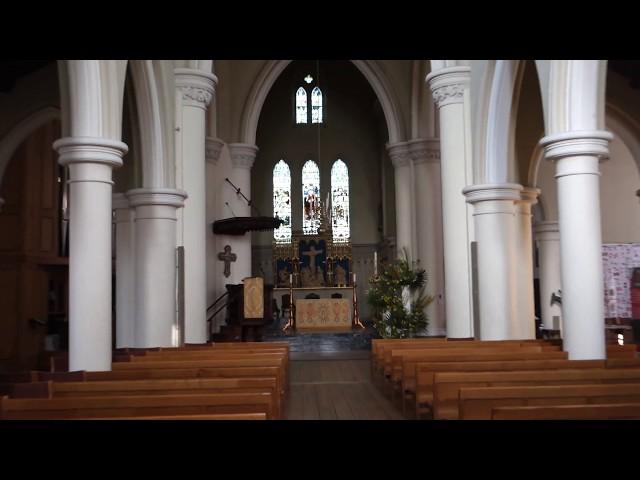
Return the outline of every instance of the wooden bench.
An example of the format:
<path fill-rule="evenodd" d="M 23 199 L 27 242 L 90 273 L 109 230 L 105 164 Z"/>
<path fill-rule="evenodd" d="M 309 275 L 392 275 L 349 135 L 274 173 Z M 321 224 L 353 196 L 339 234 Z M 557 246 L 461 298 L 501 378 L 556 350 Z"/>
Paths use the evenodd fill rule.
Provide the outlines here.
<path fill-rule="evenodd" d="M 416 418 L 420 418 L 424 413 L 432 413 L 434 379 L 437 372 L 469 372 L 546 370 L 598 368 L 606 368 L 606 362 L 602 360 L 534 359 L 530 360 L 483 361 L 418 362 L 415 369 L 416 375 L 415 392 L 408 389 L 412 386 L 403 386 L 407 400 L 414 399 L 416 408 Z"/>
<path fill-rule="evenodd" d="M 599 404 L 544 406 L 504 407 L 500 407 L 492 408 L 492 420 L 611 420 L 640 419 L 640 403 L 625 403 L 623 404 Z"/>
<path fill-rule="evenodd" d="M 81 382 L 71 383 L 41 382 L 22 384 L 16 384 L 10 398 L 63 398 L 156 395 L 172 395 L 222 393 L 257 393 L 266 392 L 272 394 L 274 402 L 271 414 L 272 418 L 280 418 L 282 414 L 280 398 L 277 394 L 276 379 L 272 378 L 198 379 L 142 380 L 128 381 Z"/>
<path fill-rule="evenodd" d="M 407 350 L 393 351 L 390 366 L 385 365 L 385 378 L 390 379 L 392 391 L 401 390 L 403 373 L 410 369 L 403 367 L 404 363 L 415 365 L 420 362 L 431 361 L 462 361 L 501 360 L 554 359 L 567 359 L 568 353 L 559 351 L 541 351 L 539 346 L 505 347 L 474 349 L 441 349 L 419 350 Z"/>
<path fill-rule="evenodd" d="M 640 383 L 640 369 L 608 369 L 589 368 L 585 369 L 551 370 L 506 371 L 486 372 L 439 372 L 434 375 L 434 388 L 433 407 L 434 419 L 457 419 L 459 415 L 458 405 L 459 393 L 462 388 L 489 387 L 532 386 L 536 385 L 607 384 Z"/>
<path fill-rule="evenodd" d="M 267 420 L 265 413 L 239 413 L 237 414 L 222 414 L 200 415 L 189 415 L 167 416 L 152 416 L 130 417 L 106 418 L 96 418 L 92 420 L 110 420 L 114 421 L 127 420 L 186 420 L 190 421 L 211 420 Z"/>
<path fill-rule="evenodd" d="M 411 345 L 406 345 L 384 349 L 384 355 L 382 363 L 384 374 L 389 375 L 394 364 L 397 371 L 401 371 L 401 362 L 398 358 L 406 352 L 411 352 L 414 354 L 420 351 L 428 352 L 439 351 L 489 351 L 521 349 L 525 348 L 529 351 L 560 351 L 560 347 L 533 343 L 513 342 L 486 342 L 475 344 L 471 344 L 467 342 L 452 342 L 446 346 L 441 347 L 437 345 L 433 345 L 416 347 Z"/>
<path fill-rule="evenodd" d="M 202 360 L 184 360 L 149 362 L 128 362 L 114 363 L 112 372 L 139 371 L 156 371 L 159 376 L 150 376 L 145 378 L 173 378 L 169 376 L 161 377 L 165 372 L 173 370 L 196 369 L 203 372 L 215 368 L 226 370 L 226 372 L 219 370 L 216 376 L 225 376 L 229 378 L 248 376 L 234 373 L 236 369 L 246 367 L 273 367 L 277 369 L 268 376 L 275 376 L 278 391 L 284 404 L 287 387 L 286 369 L 284 359 L 259 356 L 241 358 L 239 359 L 221 358 Z M 250 376 L 264 376 L 259 373 Z M 144 379 L 145 377 L 138 377 L 134 379 Z M 199 373 L 194 376 L 204 376 Z M 116 376 L 109 379 L 118 379 Z"/>
<path fill-rule="evenodd" d="M 549 345 L 547 342 L 539 340 L 516 340 L 494 341 L 467 340 L 455 341 L 438 338 L 434 339 L 394 339 L 379 341 L 375 350 L 372 349 L 372 372 L 376 372 L 380 371 L 385 361 L 385 356 L 389 357 L 388 350 L 393 349 L 411 349 L 434 348 L 451 348 L 498 347 L 508 345 Z"/>
<path fill-rule="evenodd" d="M 459 401 L 460 419 L 488 420 L 492 418 L 492 409 L 497 407 L 516 406 L 544 406 L 598 404 L 607 404 L 640 403 L 640 383 L 634 384 L 578 385 L 543 386 L 464 388 L 460 390 Z"/>
<path fill-rule="evenodd" d="M 122 361 L 137 362 L 180 361 L 190 361 L 222 359 L 282 359 L 282 363 L 284 371 L 285 383 L 287 383 L 288 373 L 288 358 L 284 350 L 270 350 L 264 349 L 260 350 L 256 349 L 247 350 L 231 349 L 224 350 L 210 349 L 212 351 L 202 351 L 202 350 L 182 352 L 152 352 L 143 356 L 132 356 Z"/>
<path fill-rule="evenodd" d="M 263 413 L 270 420 L 273 403 L 272 393 L 218 393 L 212 394 L 137 396 L 94 397 L 39 399 L 11 399 L 5 396 L 1 398 L 0 419 L 33 419 L 37 420 L 52 419 L 72 419 L 165 416 L 241 413 Z"/>
<path fill-rule="evenodd" d="M 391 352 L 391 365 L 396 371 L 401 372 L 401 377 L 404 384 L 404 389 L 410 391 L 415 391 L 416 367 L 419 360 L 415 360 L 415 356 L 407 356 L 394 359 L 394 354 Z M 552 347 L 532 345 L 517 345 L 508 344 L 500 346 L 484 347 L 477 349 L 470 349 L 466 348 L 464 352 L 508 351 L 532 351 L 537 352 L 560 351 L 558 347 Z M 396 353 L 395 357 L 407 350 L 403 350 Z"/>

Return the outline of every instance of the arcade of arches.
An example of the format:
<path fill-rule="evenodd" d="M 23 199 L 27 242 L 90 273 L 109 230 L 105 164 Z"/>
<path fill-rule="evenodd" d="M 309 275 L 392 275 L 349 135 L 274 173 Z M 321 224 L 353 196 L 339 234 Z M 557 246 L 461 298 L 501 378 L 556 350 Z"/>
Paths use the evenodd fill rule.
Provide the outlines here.
<path fill-rule="evenodd" d="M 252 276 L 276 279 L 272 257 L 274 230 L 239 235 L 214 235 L 212 222 L 230 217 L 271 216 L 285 210 L 288 230 L 277 230 L 286 239 L 315 213 L 302 167 L 310 160 L 317 170 L 318 186 L 313 199 L 334 199 L 334 221 L 351 247 L 362 319 L 372 314 L 364 300 L 375 254 L 389 258 L 404 250 L 428 272 L 427 292 L 436 298 L 427 309 L 428 335 L 487 340 L 535 339 L 545 330 L 558 333 L 569 359 L 605 359 L 608 321 L 632 320 L 628 297 L 631 267 L 640 267 L 640 207 L 636 193 L 640 187 L 640 97 L 637 62 L 581 60 L 357 60 L 353 61 L 197 60 L 77 60 L 41 62 L 3 62 L 4 81 L 0 98 L 0 373 L 38 368 L 46 350 L 68 349 L 69 370 L 111 371 L 114 348 L 175 347 L 179 342 L 204 343 L 224 325 L 224 314 L 207 323 L 207 308 L 232 285 Z M 623 278 L 609 273 L 606 252 L 627 256 Z M 218 256 L 228 245 L 235 256 L 227 265 Z M 176 275 L 176 249 L 183 253 L 181 275 Z M 338 159 L 342 181 L 331 171 Z M 274 181 L 275 165 L 287 174 Z M 549 303 L 552 295 L 561 296 L 561 302 Z"/>

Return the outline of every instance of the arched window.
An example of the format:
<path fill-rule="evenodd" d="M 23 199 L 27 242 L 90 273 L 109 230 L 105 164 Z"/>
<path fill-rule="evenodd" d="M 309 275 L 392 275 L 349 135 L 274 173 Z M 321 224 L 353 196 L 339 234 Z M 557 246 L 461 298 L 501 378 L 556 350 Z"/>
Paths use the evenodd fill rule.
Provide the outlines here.
<path fill-rule="evenodd" d="M 306 90 L 301 86 L 296 93 L 296 124 L 307 124 L 307 94 Z"/>
<path fill-rule="evenodd" d="M 323 123 L 323 96 L 320 88 L 316 86 L 312 91 L 311 95 L 312 105 L 312 123 Z"/>
<path fill-rule="evenodd" d="M 287 243 L 291 241 L 291 176 L 288 164 L 281 159 L 275 166 L 273 170 L 273 212 L 274 216 L 280 218 L 283 222 L 280 227 L 274 230 L 274 239 L 276 243 Z"/>
<path fill-rule="evenodd" d="M 304 165 L 302 171 L 303 214 L 303 234 L 317 234 L 318 228 L 320 224 L 320 174 L 318 166 L 314 161 L 308 160 Z"/>
<path fill-rule="evenodd" d="M 341 243 L 348 242 L 350 237 L 349 193 L 349 178 L 347 166 L 340 158 L 334 162 L 331 171 L 331 189 L 332 193 L 331 210 L 333 238 L 333 243 Z"/>

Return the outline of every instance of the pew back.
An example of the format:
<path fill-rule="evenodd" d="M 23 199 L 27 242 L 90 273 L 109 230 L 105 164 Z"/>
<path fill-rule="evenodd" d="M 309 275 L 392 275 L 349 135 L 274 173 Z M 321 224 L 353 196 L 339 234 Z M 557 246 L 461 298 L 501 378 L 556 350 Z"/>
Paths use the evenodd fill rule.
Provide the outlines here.
<path fill-rule="evenodd" d="M 640 403 L 640 383 L 630 384 L 538 386 L 510 387 L 494 387 L 464 388 L 460 389 L 459 399 L 460 419 L 486 420 L 491 419 L 493 407 L 521 406 L 564 405 L 634 403 Z"/>

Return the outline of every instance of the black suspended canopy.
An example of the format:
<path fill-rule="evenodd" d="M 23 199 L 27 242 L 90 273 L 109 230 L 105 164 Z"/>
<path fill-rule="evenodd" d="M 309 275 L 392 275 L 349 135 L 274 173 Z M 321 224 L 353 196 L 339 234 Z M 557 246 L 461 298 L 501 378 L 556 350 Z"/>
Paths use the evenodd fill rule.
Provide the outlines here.
<path fill-rule="evenodd" d="M 256 210 L 259 216 L 243 217 L 236 216 L 216 221 L 213 224 L 213 233 L 224 235 L 243 235 L 249 231 L 264 231 L 277 229 L 284 221 L 277 217 L 261 216 L 251 201 L 241 192 L 240 188 L 236 187 L 227 177 L 226 181 L 235 189 L 237 194 L 245 199 L 250 207 Z M 230 208 L 228 202 L 224 203 Z"/>
<path fill-rule="evenodd" d="M 234 235 L 242 235 L 249 231 L 261 231 L 277 229 L 284 221 L 276 217 L 260 216 L 254 217 L 235 217 L 219 220 L 213 223 L 213 234 Z"/>

